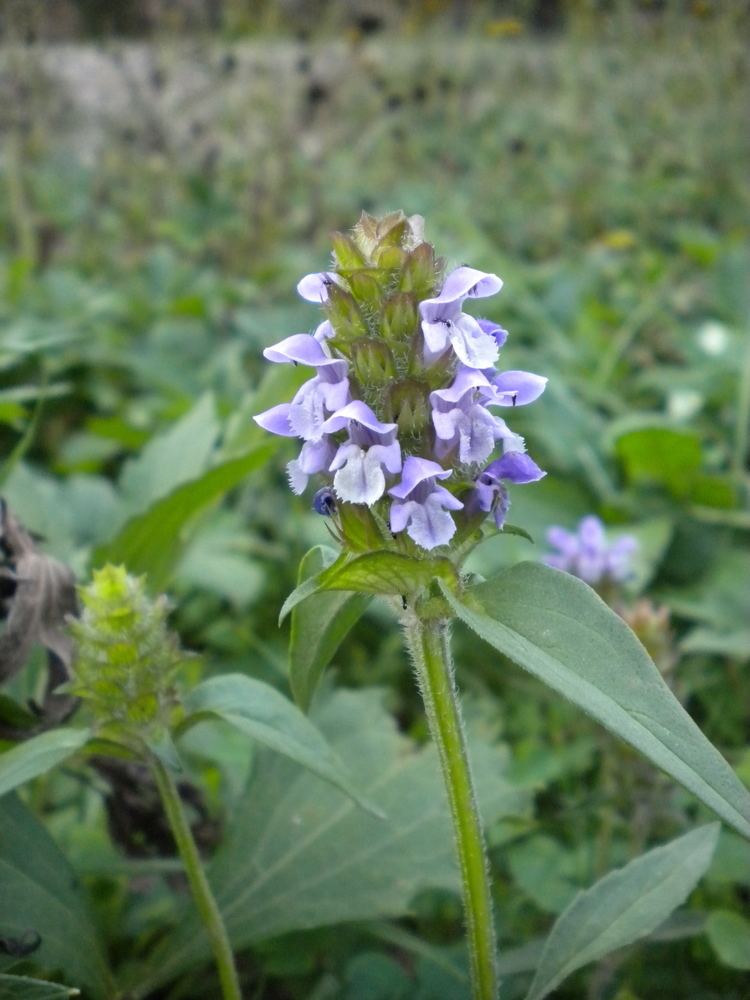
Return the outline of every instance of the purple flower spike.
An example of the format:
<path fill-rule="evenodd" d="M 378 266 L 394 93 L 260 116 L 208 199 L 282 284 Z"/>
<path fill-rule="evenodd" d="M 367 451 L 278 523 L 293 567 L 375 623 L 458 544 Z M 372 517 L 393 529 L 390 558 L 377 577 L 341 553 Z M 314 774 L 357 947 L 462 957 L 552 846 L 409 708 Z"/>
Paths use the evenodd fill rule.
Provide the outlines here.
<path fill-rule="evenodd" d="M 612 543 L 608 543 L 603 524 L 597 516 L 589 515 L 581 520 L 574 534 L 558 526 L 551 526 L 547 533 L 548 543 L 558 551 L 545 557 L 546 564 L 576 576 L 593 586 L 606 581 L 621 582 L 632 575 L 631 558 L 638 548 L 637 539 L 631 535 L 625 535 Z"/>
<path fill-rule="evenodd" d="M 425 341 L 425 363 L 429 364 L 445 352 L 450 344 L 461 363 L 471 368 L 482 369 L 493 366 L 498 357 L 499 349 L 497 341 L 491 332 L 487 332 L 477 319 L 462 312 L 463 303 L 467 297 L 484 297 L 495 294 L 503 287 L 499 277 L 466 267 L 459 267 L 448 276 L 438 297 L 422 301 L 419 307 L 422 320 L 422 329 Z"/>
<path fill-rule="evenodd" d="M 457 529 L 449 511 L 463 509 L 463 504 L 446 489 L 436 483 L 436 479 L 446 479 L 452 474 L 450 470 L 445 470 L 435 462 L 410 455 L 404 463 L 401 482 L 388 491 L 395 498 L 390 510 L 390 527 L 394 534 L 404 530 L 420 547 L 429 550 L 449 542 Z"/>
<path fill-rule="evenodd" d="M 401 469 L 401 449 L 396 437 L 397 425 L 393 423 L 382 423 L 364 402 L 356 399 L 340 409 L 323 424 L 323 432 L 334 433 L 344 429 L 348 429 L 349 439 L 339 447 L 328 469 L 336 473 L 334 477 L 334 488 L 339 498 L 344 501 L 372 505 L 384 494 L 386 485 L 385 472 L 396 475 Z"/>
<path fill-rule="evenodd" d="M 485 512 L 493 512 L 496 525 L 501 530 L 510 507 L 510 501 L 505 481 L 520 485 L 537 481 L 547 475 L 526 453 L 511 450 L 506 452 L 501 458 L 491 463 L 476 480 L 475 489 L 468 502 L 470 510 L 476 508 Z"/>
<path fill-rule="evenodd" d="M 319 475 L 314 508 L 323 514 L 338 513 L 343 547 L 356 547 L 357 540 L 346 535 L 353 522 L 345 504 L 377 505 L 376 520 L 380 524 L 388 506 L 394 533 L 406 532 L 417 545 L 428 550 L 449 543 L 457 531 L 452 512 L 468 507 L 463 519 L 472 529 L 486 512 L 501 526 L 508 508 L 508 483 L 530 483 L 545 474 L 525 454 L 524 440 L 506 424 L 507 408 L 534 402 L 545 388 L 546 379 L 529 372 L 496 370 L 497 359 L 509 333 L 494 321 L 469 315 L 464 303 L 498 294 L 504 284 L 497 275 L 462 265 L 448 273 L 438 291 L 434 292 L 435 249 L 425 242 L 421 219 L 397 214 L 374 219 L 365 213 L 351 235 L 351 244 L 337 236 L 337 262 L 356 260 L 374 280 L 355 281 L 343 263 L 303 277 L 297 287 L 300 297 L 321 307 L 318 325 L 266 347 L 264 357 L 272 363 L 302 365 L 314 370 L 290 400 L 253 417 L 259 425 L 274 434 L 300 439 L 301 451 L 287 467 L 292 490 L 302 492 L 312 475 Z M 393 300 L 394 289 L 417 289 L 430 297 L 418 302 L 421 343 L 413 350 L 412 294 Z M 627 563 L 630 549 L 625 544 L 611 549 L 609 571 L 614 576 Z M 345 306 L 361 312 L 364 325 L 353 334 Z M 441 482 L 454 474 L 460 482 L 449 489 Z M 380 252 L 394 241 L 403 253 Z M 465 495 L 466 485 L 483 469 L 473 488 Z M 503 456 L 493 463 L 499 441 Z M 385 283 L 383 267 L 393 272 Z"/>
<path fill-rule="evenodd" d="M 342 279 L 334 272 L 320 272 L 307 275 L 300 280 L 297 286 L 297 291 L 300 296 L 307 301 L 317 303 L 325 303 L 328 298 L 328 289 L 332 283 L 342 285 Z"/>

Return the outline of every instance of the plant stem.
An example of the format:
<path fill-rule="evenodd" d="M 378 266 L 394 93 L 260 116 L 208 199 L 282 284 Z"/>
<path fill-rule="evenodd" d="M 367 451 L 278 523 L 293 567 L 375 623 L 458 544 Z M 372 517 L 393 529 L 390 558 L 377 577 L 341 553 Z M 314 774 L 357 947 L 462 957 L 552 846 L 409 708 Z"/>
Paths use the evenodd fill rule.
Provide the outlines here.
<path fill-rule="evenodd" d="M 412 655 L 432 737 L 437 747 L 450 806 L 462 879 L 465 918 L 470 958 L 474 1000 L 497 1000 L 496 944 L 493 920 L 489 870 L 455 682 L 448 623 L 444 621 L 423 622 L 411 616 L 405 624 L 406 637 Z"/>
<path fill-rule="evenodd" d="M 152 755 L 150 763 L 173 835 L 183 862 L 195 903 L 208 934 L 217 967 L 224 1000 L 242 1000 L 239 983 L 230 942 L 219 910 L 206 875 L 189 825 L 185 814 L 177 787 L 171 775 L 159 759 Z"/>

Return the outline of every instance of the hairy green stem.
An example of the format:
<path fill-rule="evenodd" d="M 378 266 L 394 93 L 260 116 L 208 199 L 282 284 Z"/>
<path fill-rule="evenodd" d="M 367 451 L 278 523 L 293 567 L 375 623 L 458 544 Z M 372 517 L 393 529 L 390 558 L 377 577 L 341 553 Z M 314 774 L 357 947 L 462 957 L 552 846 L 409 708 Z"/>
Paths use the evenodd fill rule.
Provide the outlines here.
<path fill-rule="evenodd" d="M 448 623 L 444 621 L 424 622 L 412 617 L 404 624 L 407 640 L 412 655 L 432 737 L 437 747 L 450 806 L 462 879 L 465 918 L 470 958 L 474 1000 L 496 1000 L 498 987 L 496 953 L 489 871 L 457 693 L 455 685 Z"/>
<path fill-rule="evenodd" d="M 208 934 L 217 967 L 224 1000 L 242 1000 L 240 987 L 230 943 L 221 915 L 205 873 L 191 830 L 185 815 L 177 787 L 171 775 L 158 758 L 152 756 L 151 765 L 168 820 L 180 854 L 197 908 Z"/>

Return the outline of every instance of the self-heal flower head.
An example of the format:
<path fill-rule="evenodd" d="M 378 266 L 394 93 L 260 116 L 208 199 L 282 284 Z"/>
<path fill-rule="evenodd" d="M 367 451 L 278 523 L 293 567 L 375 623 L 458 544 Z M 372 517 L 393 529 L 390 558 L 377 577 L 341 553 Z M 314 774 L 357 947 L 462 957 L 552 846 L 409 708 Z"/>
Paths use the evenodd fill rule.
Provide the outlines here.
<path fill-rule="evenodd" d="M 524 453 L 524 440 L 506 423 L 513 408 L 533 402 L 543 392 L 547 379 L 529 372 L 497 370 L 498 357 L 509 335 L 500 324 L 464 313 L 467 300 L 495 295 L 503 286 L 499 276 L 462 265 L 443 276 L 443 264 L 423 236 L 423 219 L 396 212 L 377 218 L 364 214 L 351 234 L 333 234 L 334 256 L 328 269 L 306 275 L 298 284 L 299 296 L 320 308 L 323 315 L 311 323 L 311 332 L 292 335 L 263 351 L 268 362 L 308 366 L 314 372 L 288 402 L 279 403 L 254 418 L 261 427 L 276 435 L 299 439 L 302 451 L 286 467 L 292 491 L 302 493 L 315 478 L 314 510 L 331 519 L 330 531 L 354 552 L 381 548 L 409 552 L 449 546 L 460 528 L 457 546 L 490 514 L 501 525 L 509 502 L 507 485 L 539 479 L 544 473 Z"/>
<path fill-rule="evenodd" d="M 547 541 L 558 552 L 546 556 L 544 561 L 550 566 L 578 577 L 593 586 L 608 582 L 620 583 L 633 574 L 632 559 L 638 548 L 638 542 L 634 536 L 627 534 L 610 543 L 607 539 L 603 523 L 595 515 L 588 515 L 580 521 L 575 532 L 571 533 L 558 525 L 548 528 Z"/>

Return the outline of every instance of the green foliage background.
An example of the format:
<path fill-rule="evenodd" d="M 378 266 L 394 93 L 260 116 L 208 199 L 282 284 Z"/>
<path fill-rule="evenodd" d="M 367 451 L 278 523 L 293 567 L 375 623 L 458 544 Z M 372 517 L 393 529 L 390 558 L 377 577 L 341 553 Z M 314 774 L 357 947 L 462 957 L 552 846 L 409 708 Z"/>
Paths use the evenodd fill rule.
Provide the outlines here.
<path fill-rule="evenodd" d="M 300 275 L 326 267 L 329 230 L 349 228 L 362 208 L 376 213 L 398 207 L 426 216 L 428 236 L 449 260 L 499 272 L 507 285 L 486 311 L 511 331 L 503 363 L 550 376 L 547 394 L 514 421 L 548 478 L 513 491 L 512 519 L 536 538 L 500 537 L 476 553 L 473 569 L 486 575 L 544 552 L 544 529 L 597 511 L 615 531 L 635 530 L 643 553 L 627 601 L 643 596 L 673 612 L 670 684 L 704 731 L 750 783 L 750 573 L 747 457 L 750 419 L 750 221 L 747 24 L 742 4 L 618 5 L 604 13 L 572 4 L 563 28 L 540 36 L 520 8 L 505 13 L 483 8 L 459 23 L 421 8 L 372 37 L 343 19 L 298 37 L 294 19 L 226 20 L 212 32 L 172 36 L 157 24 L 146 47 L 115 38 L 65 47 L 26 44 L 11 22 L 0 55 L 3 89 L 0 207 L 0 431 L 3 495 L 47 549 L 85 576 L 90 565 L 119 559 L 175 598 L 174 626 L 202 659 L 186 673 L 242 672 L 288 691 L 287 633 L 276 620 L 306 549 L 328 539 L 321 520 L 287 490 L 283 468 L 292 453 L 252 425 L 249 415 L 289 396 L 304 374 L 264 366 L 261 348 L 316 323 L 316 311 L 293 294 Z M 529 950 L 576 893 L 610 869 L 709 818 L 692 800 L 565 703 L 457 628 L 457 659 L 471 727 L 515 792 L 489 827 L 503 947 L 511 956 L 506 996 L 521 996 L 534 966 Z M 463 995 L 460 912 L 452 881 L 426 864 L 383 914 L 410 912 L 401 922 L 374 923 L 378 907 L 335 911 L 354 922 L 330 930 L 305 917 L 266 940 L 256 924 L 241 937 L 243 977 L 257 997 L 456 998 Z M 659 996 L 746 999 L 750 849 L 725 830 L 708 877 L 660 936 L 573 975 L 555 996 L 629 1000 Z M 148 974 L 161 929 L 180 922 L 181 894 L 166 863 L 125 861 L 109 842 L 97 781 L 76 769 L 38 779 L 25 797 L 78 874 L 120 981 Z M 376 600 L 333 658 L 336 686 L 367 690 L 349 711 L 383 716 L 383 759 L 425 740 L 424 723 L 398 633 Z M 230 831 L 220 864 L 224 885 L 238 859 L 236 816 L 253 825 L 253 799 L 242 792 L 250 763 L 243 742 L 198 727 L 190 736 L 195 775 L 207 783 L 211 814 Z M 282 782 L 301 781 L 300 802 L 317 794 L 289 765 L 261 758 L 252 773 L 259 802 Z M 211 969 L 179 979 L 175 997 L 211 996 Z M 341 693 L 320 710 L 343 745 L 350 736 L 335 709 L 354 695 Z M 20 700 L 34 693 L 40 680 L 33 665 L 5 691 Z M 342 850 L 368 835 L 340 830 Z M 13 805 L 18 826 L 33 820 Z"/>

